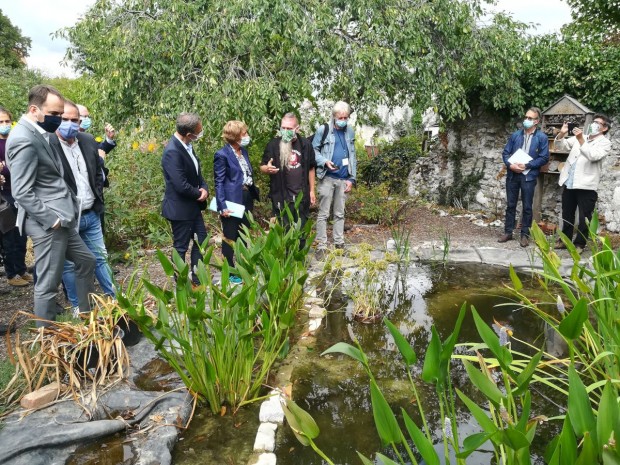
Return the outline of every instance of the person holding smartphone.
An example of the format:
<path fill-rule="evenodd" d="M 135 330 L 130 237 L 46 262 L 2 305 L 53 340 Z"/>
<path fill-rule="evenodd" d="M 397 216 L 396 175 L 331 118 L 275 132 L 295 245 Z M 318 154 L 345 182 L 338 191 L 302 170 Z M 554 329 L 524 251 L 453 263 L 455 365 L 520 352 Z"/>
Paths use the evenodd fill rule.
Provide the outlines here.
<path fill-rule="evenodd" d="M 586 221 L 590 221 L 598 198 L 597 190 L 603 167 L 603 161 L 611 150 L 611 142 L 605 136 L 611 127 L 611 120 L 605 115 L 599 113 L 594 115 L 593 121 L 585 135 L 583 129 L 576 127 L 572 130 L 573 137 L 566 137 L 569 132 L 569 123 L 565 122 L 555 139 L 555 146 L 557 150 L 570 151 L 567 160 L 560 174 L 559 185 L 563 187 L 562 194 L 562 233 L 572 240 L 577 249 L 581 253 L 585 247 L 588 236 L 588 225 Z M 579 209 L 578 226 L 578 234 L 573 238 L 575 224 L 575 216 L 577 208 Z M 565 249 L 566 245 L 560 240 L 555 244 L 555 249 Z"/>

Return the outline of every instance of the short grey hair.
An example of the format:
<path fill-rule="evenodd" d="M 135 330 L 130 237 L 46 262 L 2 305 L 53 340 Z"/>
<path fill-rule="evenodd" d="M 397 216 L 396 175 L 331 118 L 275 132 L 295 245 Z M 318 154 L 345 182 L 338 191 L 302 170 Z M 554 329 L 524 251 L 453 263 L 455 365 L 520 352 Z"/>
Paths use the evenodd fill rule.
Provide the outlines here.
<path fill-rule="evenodd" d="M 201 122 L 201 119 L 199 115 L 195 113 L 190 113 L 184 112 L 179 114 L 176 120 L 176 130 L 181 136 L 185 136 L 190 133 L 194 134 L 198 126 Z"/>
<path fill-rule="evenodd" d="M 335 103 L 335 104 L 332 111 L 332 115 L 336 115 L 341 113 L 345 113 L 348 115 L 352 114 L 351 113 L 351 109 L 350 105 L 346 102 L 342 101 L 339 101 Z"/>
<path fill-rule="evenodd" d="M 282 121 L 289 119 L 293 119 L 297 121 L 298 123 L 298 120 L 297 115 L 293 112 L 288 112 L 282 117 Z"/>

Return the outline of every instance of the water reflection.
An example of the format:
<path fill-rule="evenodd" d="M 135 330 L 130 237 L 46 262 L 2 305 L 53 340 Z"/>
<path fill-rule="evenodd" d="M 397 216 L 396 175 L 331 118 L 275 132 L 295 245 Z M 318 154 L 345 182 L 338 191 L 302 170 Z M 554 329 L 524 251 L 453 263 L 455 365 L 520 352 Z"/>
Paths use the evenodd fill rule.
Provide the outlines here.
<path fill-rule="evenodd" d="M 402 406 L 420 424 L 410 387 L 393 340 L 382 324 L 364 324 L 353 321 L 351 304 L 346 298 L 332 299 L 331 311 L 317 341 L 316 348 L 294 373 L 293 398 L 315 418 L 322 432 L 316 443 L 337 465 L 360 464 L 355 450 L 371 457 L 381 448 L 372 417 L 367 377 L 357 362 L 343 356 L 318 357 L 320 353 L 338 341 L 350 342 L 346 324 L 351 324 L 355 335 L 367 354 L 374 374 L 388 401 L 396 413 Z M 402 332 L 415 350 L 420 360 L 416 367 L 419 375 L 433 323 L 443 339 L 452 331 L 463 301 L 473 305 L 487 324 L 511 328 L 517 337 L 532 344 L 542 344 L 544 328 L 542 323 L 511 297 L 504 284 L 510 283 L 508 270 L 477 265 L 433 266 L 425 264 L 411 268 L 400 276 L 392 265 L 384 283 L 379 283 L 384 308 L 388 310 L 388 317 Z M 277 455 L 279 465 L 316 465 L 324 463 L 316 454 L 300 445 L 286 426 L 278 435 Z M 417 386 L 421 400 L 434 433 L 434 440 L 441 451 L 442 428 L 433 387 L 420 381 Z M 453 384 L 471 397 L 483 402 L 471 387 L 464 369 L 460 363 L 453 363 L 452 376 Z M 480 341 L 470 312 L 467 313 L 458 342 L 476 342 Z M 460 408 L 458 421 L 461 440 L 479 430 L 466 411 Z M 469 457 L 467 464 L 489 464 L 492 460 L 492 452 L 483 450 Z M 512 348 L 524 352 L 532 352 L 527 346 L 513 341 Z"/>

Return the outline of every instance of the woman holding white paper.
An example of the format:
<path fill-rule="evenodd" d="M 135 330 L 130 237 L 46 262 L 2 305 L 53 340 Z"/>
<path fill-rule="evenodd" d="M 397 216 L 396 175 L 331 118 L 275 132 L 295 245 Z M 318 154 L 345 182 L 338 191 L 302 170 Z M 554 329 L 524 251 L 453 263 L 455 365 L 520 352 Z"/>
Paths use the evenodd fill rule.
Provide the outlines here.
<path fill-rule="evenodd" d="M 238 238 L 241 225 L 249 226 L 249 222 L 245 213 L 253 209 L 254 200 L 258 200 L 258 190 L 254 183 L 253 171 L 246 148 L 250 142 L 247 125 L 241 121 L 232 120 L 226 123 L 223 129 L 222 137 L 227 144 L 215 153 L 214 160 L 214 176 L 217 211 L 219 212 L 223 231 L 222 252 L 230 267 L 234 267 L 234 253 L 232 245 Z M 241 280 L 237 275 L 230 275 L 230 282 L 234 284 L 240 284 Z M 244 209 L 244 213 L 239 217 L 242 205 Z"/>

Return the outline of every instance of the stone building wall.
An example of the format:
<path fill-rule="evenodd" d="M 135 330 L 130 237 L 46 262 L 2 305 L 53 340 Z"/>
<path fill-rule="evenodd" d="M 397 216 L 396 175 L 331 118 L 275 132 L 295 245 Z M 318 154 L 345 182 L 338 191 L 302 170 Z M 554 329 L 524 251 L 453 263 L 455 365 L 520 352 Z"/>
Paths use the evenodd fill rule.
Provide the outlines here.
<path fill-rule="evenodd" d="M 511 133 L 516 130 L 518 121 L 508 121 L 495 114 L 479 109 L 472 109 L 472 118 L 449 127 L 446 133 L 441 134 L 438 141 L 426 157 L 419 159 L 408 178 L 408 195 L 424 198 L 435 202 L 439 199 L 441 190 L 454 183 L 456 164 L 450 155 L 457 151 L 461 153 L 460 161 L 462 177 L 483 168 L 483 176 L 480 182 L 480 188 L 472 194 L 473 200 L 463 206 L 471 210 L 483 212 L 485 217 L 491 221 L 498 218 L 503 220 L 505 207 L 505 185 L 506 169 L 502 161 L 501 153 Z M 612 141 L 612 152 L 604 162 L 603 174 L 598 190 L 599 198 L 597 206 L 602 222 L 608 231 L 620 232 L 620 123 L 616 117 L 613 127 L 608 135 Z M 561 222 L 561 192 L 558 184 L 559 174 L 547 174 L 538 178 L 538 182 L 544 182 L 544 195 L 542 203 L 542 218 L 559 226 Z"/>

